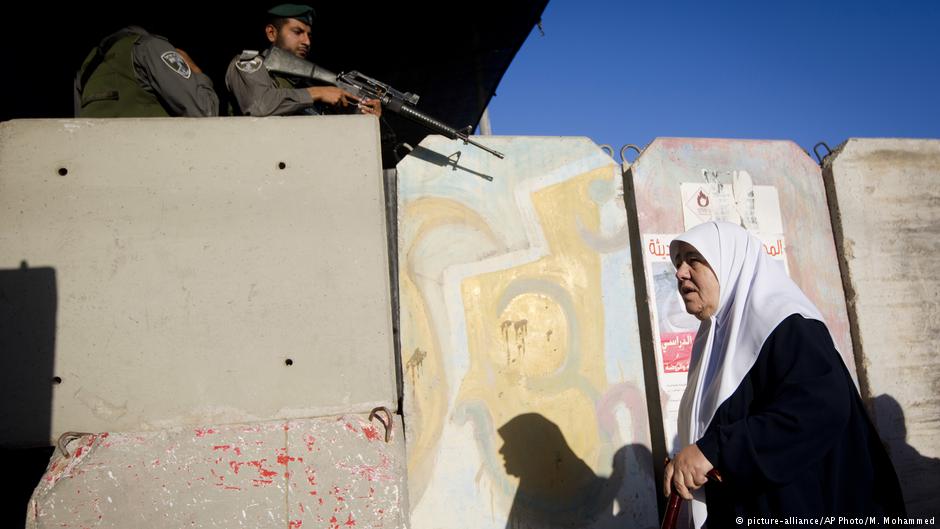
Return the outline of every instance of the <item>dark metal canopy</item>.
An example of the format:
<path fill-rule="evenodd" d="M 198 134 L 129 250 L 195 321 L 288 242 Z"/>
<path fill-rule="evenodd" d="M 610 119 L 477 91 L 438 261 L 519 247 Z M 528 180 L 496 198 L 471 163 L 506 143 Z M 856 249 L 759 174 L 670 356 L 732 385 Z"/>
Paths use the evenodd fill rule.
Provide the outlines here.
<path fill-rule="evenodd" d="M 476 125 L 506 69 L 543 12 L 548 0 L 484 0 L 467 2 L 311 2 L 318 14 L 313 31 L 311 61 L 335 72 L 357 70 L 399 89 L 421 95 L 418 109 L 457 128 Z M 68 3 L 39 9 L 22 1 L 4 9 L 3 47 L 6 58 L 0 119 L 72 117 L 72 83 L 74 74 L 89 50 L 108 34 L 133 23 L 168 38 L 176 46 L 187 51 L 198 65 L 211 76 L 224 103 L 229 100 L 224 88 L 224 72 L 229 60 L 243 49 L 263 49 L 267 45 L 263 32 L 266 9 L 279 2 L 216 5 L 172 1 L 137 4 Z M 428 133 L 418 126 L 392 116 L 388 120 L 399 141 L 415 146 Z"/>

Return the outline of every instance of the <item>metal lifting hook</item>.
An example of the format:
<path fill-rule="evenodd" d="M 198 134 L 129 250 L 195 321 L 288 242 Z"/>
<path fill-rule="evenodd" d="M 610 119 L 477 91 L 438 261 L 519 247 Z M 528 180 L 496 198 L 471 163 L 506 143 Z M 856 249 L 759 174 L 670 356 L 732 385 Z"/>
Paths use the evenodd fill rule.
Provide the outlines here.
<path fill-rule="evenodd" d="M 72 431 L 68 432 L 65 432 L 58 437 L 56 444 L 56 446 L 61 453 L 67 458 L 71 457 L 67 448 L 68 444 L 72 441 L 93 434 L 84 432 L 77 432 Z"/>
<path fill-rule="evenodd" d="M 393 427 L 392 414 L 388 408 L 381 406 L 382 407 L 377 407 L 372 410 L 369 415 L 369 421 L 371 422 L 373 418 L 377 418 L 382 423 L 386 430 L 385 433 L 385 443 L 389 442 Z M 385 418 L 382 417 L 377 413 L 381 411 L 385 413 Z"/>

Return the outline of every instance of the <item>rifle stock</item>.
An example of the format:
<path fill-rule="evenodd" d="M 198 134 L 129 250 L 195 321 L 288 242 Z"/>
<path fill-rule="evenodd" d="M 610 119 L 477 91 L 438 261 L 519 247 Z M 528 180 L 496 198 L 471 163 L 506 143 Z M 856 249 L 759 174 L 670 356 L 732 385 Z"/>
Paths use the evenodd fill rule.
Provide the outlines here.
<path fill-rule="evenodd" d="M 469 138 L 470 128 L 459 130 L 416 109 L 413 105 L 417 104 L 419 96 L 411 93 L 402 93 L 388 85 L 355 71 L 336 74 L 273 46 L 268 52 L 263 64 L 269 72 L 274 72 L 308 79 L 333 85 L 343 89 L 359 99 L 378 99 L 384 108 L 407 118 L 428 129 L 452 139 L 457 139 L 481 149 L 501 159 L 505 158 L 503 154 Z"/>

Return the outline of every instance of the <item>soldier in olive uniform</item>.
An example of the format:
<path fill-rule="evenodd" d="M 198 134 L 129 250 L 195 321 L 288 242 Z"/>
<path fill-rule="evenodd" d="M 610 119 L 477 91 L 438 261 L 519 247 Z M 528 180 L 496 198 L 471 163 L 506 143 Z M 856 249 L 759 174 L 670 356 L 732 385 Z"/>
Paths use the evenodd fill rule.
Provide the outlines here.
<path fill-rule="evenodd" d="M 87 57 L 76 77 L 74 96 L 76 117 L 156 117 L 179 116 L 196 117 L 217 116 L 219 112 L 219 101 L 209 77 L 204 74 L 184 51 L 174 48 L 165 38 L 149 33 L 138 26 L 129 26 L 104 39 Z"/>
<path fill-rule="evenodd" d="M 270 73 L 262 65 L 268 52 L 245 51 L 230 62 L 226 74 L 226 85 L 235 98 L 243 114 L 254 116 L 305 114 L 321 114 L 325 106 L 346 107 L 355 102 L 358 112 L 381 116 L 381 106 L 378 100 L 367 99 L 360 101 L 350 93 L 333 86 L 310 86 L 308 81 Z M 269 21 L 265 28 L 265 34 L 271 45 L 305 59 L 309 51 L 314 10 L 307 5 L 282 4 L 268 11 Z"/>

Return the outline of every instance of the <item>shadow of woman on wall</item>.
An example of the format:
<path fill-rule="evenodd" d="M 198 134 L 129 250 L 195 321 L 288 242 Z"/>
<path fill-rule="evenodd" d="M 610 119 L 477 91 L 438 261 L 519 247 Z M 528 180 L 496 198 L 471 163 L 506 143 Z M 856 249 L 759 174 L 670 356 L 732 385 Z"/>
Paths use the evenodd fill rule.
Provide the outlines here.
<path fill-rule="evenodd" d="M 937 493 L 940 489 L 940 459 L 922 455 L 915 447 L 910 444 L 904 410 L 900 403 L 891 395 L 883 394 L 872 399 L 873 414 L 878 432 L 886 446 L 899 478 L 908 514 L 913 517 L 928 516 L 940 516 L 940 498 Z"/>
<path fill-rule="evenodd" d="M 652 482 L 651 454 L 647 447 L 636 444 L 624 446 L 614 456 L 612 475 L 607 478 L 597 476 L 591 468 L 572 451 L 558 426 L 541 415 L 530 413 L 516 416 L 497 430 L 504 443 L 499 452 L 504 459 L 506 472 L 520 479 L 506 524 L 507 529 L 640 527 L 634 517 L 637 510 L 628 508 L 638 495 L 634 492 Z M 639 510 L 645 512 L 649 506 Z"/>

